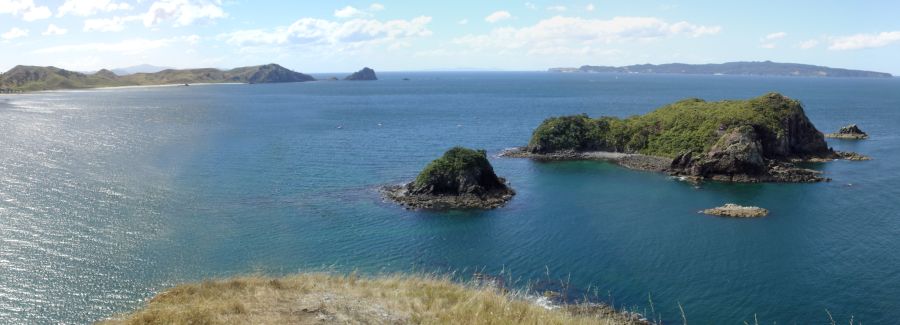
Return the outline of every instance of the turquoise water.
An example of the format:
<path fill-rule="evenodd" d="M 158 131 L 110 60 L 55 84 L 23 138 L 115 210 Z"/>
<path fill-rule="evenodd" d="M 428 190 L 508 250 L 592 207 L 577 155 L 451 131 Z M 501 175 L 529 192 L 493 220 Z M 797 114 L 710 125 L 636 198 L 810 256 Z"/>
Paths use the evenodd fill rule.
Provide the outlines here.
<path fill-rule="evenodd" d="M 523 73 L 385 73 L 379 82 L 326 82 L 260 85 L 226 85 L 53 92 L 0 97 L 0 323 L 85 323 L 132 309 L 163 288 L 182 281 L 255 272 L 282 274 L 323 268 L 375 272 L 482 269 L 492 273 L 508 272 L 520 279 L 568 278 L 576 288 L 596 287 L 607 302 L 644 309 L 650 294 L 663 321 L 680 322 L 679 302 L 693 324 L 752 322 L 755 314 L 763 323 L 826 323 L 828 309 L 840 323 L 853 319 L 869 324 L 894 323 L 900 316 L 900 219 L 897 162 L 900 157 L 900 80 Z M 525 144 L 532 129 L 548 116 L 581 113 L 623 116 L 644 113 L 681 98 L 698 97 L 710 100 L 753 97 L 775 90 L 803 101 L 810 119 L 826 132 L 856 122 L 872 137 L 862 142 L 829 140 L 836 149 L 856 151 L 875 158 L 868 162 L 836 162 L 814 165 L 835 180 L 819 184 L 706 184 L 699 189 L 659 174 L 628 170 L 600 162 L 539 163 L 520 159 L 491 158 L 498 174 L 509 179 L 518 194 L 507 207 L 491 211 L 437 212 L 408 211 L 382 201 L 375 188 L 411 179 L 429 161 L 454 144 L 486 149 L 493 155 L 505 148 Z M 696 211 L 728 202 L 763 206 L 773 211 L 769 217 L 750 221 L 702 216 Z"/>

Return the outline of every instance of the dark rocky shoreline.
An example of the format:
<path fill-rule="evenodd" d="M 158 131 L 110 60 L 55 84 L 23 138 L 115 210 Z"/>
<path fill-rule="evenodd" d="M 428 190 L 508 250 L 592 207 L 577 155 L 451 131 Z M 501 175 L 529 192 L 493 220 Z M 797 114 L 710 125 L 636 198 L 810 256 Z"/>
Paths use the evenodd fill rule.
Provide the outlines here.
<path fill-rule="evenodd" d="M 509 188 L 494 190 L 486 193 L 480 194 L 441 195 L 429 194 L 416 194 L 410 191 L 411 182 L 407 184 L 385 186 L 380 189 L 385 197 L 410 209 L 424 209 L 435 210 L 458 209 L 495 209 L 503 206 L 511 200 L 516 193 Z"/>

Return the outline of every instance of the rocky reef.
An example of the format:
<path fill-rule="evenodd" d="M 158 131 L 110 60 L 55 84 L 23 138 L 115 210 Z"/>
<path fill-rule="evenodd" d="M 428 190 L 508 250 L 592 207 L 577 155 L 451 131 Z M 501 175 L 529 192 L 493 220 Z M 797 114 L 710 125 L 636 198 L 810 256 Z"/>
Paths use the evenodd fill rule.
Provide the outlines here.
<path fill-rule="evenodd" d="M 369 81 L 378 80 L 374 70 L 370 68 L 366 67 L 361 70 L 354 73 L 346 77 L 344 80 L 355 81 Z"/>
<path fill-rule="evenodd" d="M 420 209 L 492 209 L 505 205 L 515 194 L 504 179 L 497 176 L 489 162 L 485 150 L 475 150 L 459 147 L 454 147 L 446 152 L 439 158 L 427 165 L 414 181 L 403 185 L 388 186 L 383 189 L 385 197 L 409 208 Z"/>
<path fill-rule="evenodd" d="M 852 124 L 847 126 L 842 127 L 838 132 L 834 133 L 827 134 L 824 136 L 828 138 L 847 139 L 856 140 L 867 139 L 868 135 L 864 132 L 855 124 Z"/>
<path fill-rule="evenodd" d="M 751 218 L 767 216 L 770 212 L 766 209 L 752 206 L 741 206 L 736 204 L 728 203 L 723 206 L 700 211 L 700 213 L 710 215 L 741 218 Z"/>
<path fill-rule="evenodd" d="M 699 99 L 687 99 L 668 105 L 642 116 L 634 116 L 624 119 L 612 117 L 591 118 L 586 115 L 556 117 L 545 120 L 534 132 L 528 146 L 505 152 L 505 156 L 547 159 L 563 156 L 573 159 L 594 159 L 609 160 L 630 168 L 659 171 L 692 180 L 713 180 L 737 182 L 810 182 L 827 181 L 819 171 L 799 167 L 794 163 L 808 161 L 825 161 L 837 159 L 863 160 L 867 157 L 853 153 L 837 152 L 829 148 L 822 133 L 817 130 L 807 117 L 800 102 L 776 93 L 771 93 L 748 100 L 732 100 L 709 102 Z M 598 152 L 626 154 L 622 156 L 598 154 Z"/>

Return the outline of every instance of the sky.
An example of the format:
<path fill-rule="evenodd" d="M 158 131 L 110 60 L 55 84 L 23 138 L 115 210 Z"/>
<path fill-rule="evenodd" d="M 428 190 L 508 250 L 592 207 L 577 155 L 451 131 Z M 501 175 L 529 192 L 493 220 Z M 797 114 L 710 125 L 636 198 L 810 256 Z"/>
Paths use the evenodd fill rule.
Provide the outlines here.
<path fill-rule="evenodd" d="M 166 0 L 0 0 L 0 72 L 21 64 L 59 67 L 80 72 L 145 64 L 179 68 L 217 67 L 224 68 L 275 63 L 306 73 L 355 71 L 366 65 L 380 71 L 445 70 L 544 70 L 553 67 L 575 67 L 583 65 L 623 65 L 649 63 L 717 63 L 733 61 L 759 61 L 794 62 L 900 74 L 900 1 L 602 1 L 598 0 L 514 1 L 486 0 L 426 1 L 360 1 Z"/>

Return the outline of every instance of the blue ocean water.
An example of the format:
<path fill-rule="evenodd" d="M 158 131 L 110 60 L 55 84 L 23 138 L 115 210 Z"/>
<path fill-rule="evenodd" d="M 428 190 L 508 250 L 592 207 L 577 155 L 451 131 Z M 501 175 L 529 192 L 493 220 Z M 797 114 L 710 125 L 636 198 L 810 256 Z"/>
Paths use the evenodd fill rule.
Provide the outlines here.
<path fill-rule="evenodd" d="M 159 290 L 179 282 L 255 272 L 282 274 L 327 268 L 375 273 L 420 270 L 482 270 L 523 279 L 570 279 L 572 286 L 597 288 L 607 303 L 647 310 L 649 296 L 663 321 L 680 322 L 679 303 L 692 323 L 740 323 L 758 318 L 762 323 L 827 323 L 829 310 L 836 320 L 886 325 L 900 319 L 900 195 L 897 162 L 900 157 L 900 80 L 537 73 L 459 73 L 381 73 L 381 81 L 140 88 L 38 93 L 0 97 L 0 323 L 86 323 L 136 308 Z M 491 154 L 526 143 L 534 127 L 549 116 L 581 113 L 622 116 L 645 113 L 672 101 L 694 96 L 710 100 L 750 98 L 775 90 L 802 101 L 811 120 L 824 132 L 855 122 L 872 137 L 864 141 L 829 140 L 833 148 L 869 154 L 873 161 L 816 164 L 834 181 L 820 184 L 706 184 L 699 189 L 659 174 L 629 170 L 601 162 L 540 163 L 527 160 L 491 157 L 496 173 L 508 179 L 518 193 L 508 206 L 493 211 L 413 212 L 382 201 L 376 188 L 412 179 L 423 166 L 455 144 L 486 149 Z M 772 211 L 768 218 L 741 220 L 702 216 L 696 211 L 729 202 L 762 206 Z"/>

